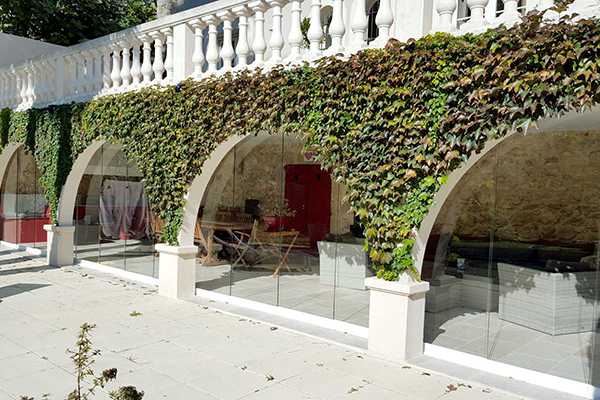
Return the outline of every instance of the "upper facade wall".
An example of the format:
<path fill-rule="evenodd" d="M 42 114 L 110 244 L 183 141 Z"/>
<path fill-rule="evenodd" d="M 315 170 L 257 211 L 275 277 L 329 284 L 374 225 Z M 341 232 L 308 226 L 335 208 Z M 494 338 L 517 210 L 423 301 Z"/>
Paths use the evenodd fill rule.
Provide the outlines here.
<path fill-rule="evenodd" d="M 26 62 L 0 68 L 0 108 L 7 107 L 20 110 L 75 101 L 84 101 L 97 96 L 135 90 L 143 86 L 173 84 L 188 78 L 201 79 L 206 76 L 244 68 L 270 68 L 275 65 L 312 61 L 322 56 L 338 54 L 348 55 L 368 47 L 383 47 L 391 37 L 403 40 L 420 37 L 433 31 L 445 31 L 457 34 L 482 31 L 501 24 L 512 25 L 519 22 L 522 14 L 533 9 L 545 10 L 554 4 L 552 0 L 267 0 L 217 0 L 119 32 L 39 56 L 34 51 Z M 594 1 L 576 0 L 567 12 L 587 16 L 600 14 Z M 556 19 L 553 11 L 547 11 L 548 20 Z M 309 27 L 304 37 L 301 26 Z"/>

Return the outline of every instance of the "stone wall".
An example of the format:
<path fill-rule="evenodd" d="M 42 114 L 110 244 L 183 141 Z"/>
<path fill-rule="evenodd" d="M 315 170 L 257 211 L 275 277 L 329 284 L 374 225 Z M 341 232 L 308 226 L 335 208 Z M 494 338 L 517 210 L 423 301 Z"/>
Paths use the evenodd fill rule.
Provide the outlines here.
<path fill-rule="evenodd" d="M 526 135 L 517 135 L 507 139 L 492 150 L 467 173 L 456 187 L 445 204 L 434 228 L 434 234 L 452 234 L 468 238 L 488 238 L 491 231 L 495 230 L 495 240 L 550 243 L 566 245 L 582 245 L 600 240 L 600 133 L 534 133 Z"/>

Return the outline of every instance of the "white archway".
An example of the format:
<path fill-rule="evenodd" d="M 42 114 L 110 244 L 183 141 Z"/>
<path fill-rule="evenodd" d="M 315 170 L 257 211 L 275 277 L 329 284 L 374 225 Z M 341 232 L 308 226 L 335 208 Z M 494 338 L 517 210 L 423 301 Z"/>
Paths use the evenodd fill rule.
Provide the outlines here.
<path fill-rule="evenodd" d="M 12 143 L 8 143 L 5 147 L 0 154 L 0 186 L 4 180 L 10 162 L 12 158 L 23 144 L 17 143 L 19 144 Z"/>
<path fill-rule="evenodd" d="M 449 175 L 446 184 L 444 184 L 434 198 L 433 204 L 420 226 L 415 232 L 415 243 L 412 254 L 415 261 L 415 266 L 421 275 L 422 271 L 427 243 L 436 221 L 446 202 L 451 195 L 460 183 L 465 174 L 492 150 L 497 146 L 515 134 L 514 131 L 501 138 L 489 141 L 481 152 L 471 156 L 468 161 Z M 540 134 L 562 132 L 582 132 L 597 131 L 600 124 L 600 107 L 596 107 L 588 111 L 584 112 L 573 111 L 559 117 L 545 119 L 538 122 L 527 130 L 525 134 Z"/>
<path fill-rule="evenodd" d="M 243 135 L 234 135 L 218 146 L 204 162 L 202 168 L 202 173 L 194 179 L 185 198 L 185 205 L 183 215 L 183 222 L 178 236 L 179 246 L 194 246 L 194 236 L 198 212 L 205 195 L 211 179 L 227 155 L 241 142 L 252 135 L 241 136 Z"/>
<path fill-rule="evenodd" d="M 94 156 L 102 147 L 107 142 L 104 140 L 99 140 L 93 142 L 79 155 L 73 166 L 61 191 L 57 216 L 57 225 L 62 226 L 73 226 L 73 213 L 75 209 L 79 185 L 87 168 Z"/>

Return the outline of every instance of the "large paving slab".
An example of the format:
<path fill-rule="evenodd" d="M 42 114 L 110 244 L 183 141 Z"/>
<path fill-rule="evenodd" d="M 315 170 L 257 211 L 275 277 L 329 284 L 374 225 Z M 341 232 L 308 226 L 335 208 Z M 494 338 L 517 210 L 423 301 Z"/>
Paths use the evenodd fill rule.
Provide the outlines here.
<path fill-rule="evenodd" d="M 146 399 L 198 400 L 263 399 L 375 399 L 416 400 L 449 399 L 508 400 L 522 398 L 496 389 L 429 372 L 414 366 L 393 364 L 370 356 L 359 349 L 340 345 L 250 319 L 221 312 L 208 305 L 172 300 L 158 296 L 156 288 L 130 282 L 108 275 L 72 267 L 56 269 L 46 267 L 43 259 L 29 257 L 22 252 L 0 249 L 0 400 L 17 399 L 24 394 L 40 399 L 43 394 L 49 394 L 51 399 L 63 399 L 74 386 L 75 378 L 66 349 L 73 346 L 80 325 L 86 322 L 96 324 L 92 340 L 101 353 L 95 365 L 98 370 L 111 367 L 118 368 L 118 385 L 133 385 L 146 392 Z M 106 392 L 99 392 L 96 399 L 108 399 Z"/>

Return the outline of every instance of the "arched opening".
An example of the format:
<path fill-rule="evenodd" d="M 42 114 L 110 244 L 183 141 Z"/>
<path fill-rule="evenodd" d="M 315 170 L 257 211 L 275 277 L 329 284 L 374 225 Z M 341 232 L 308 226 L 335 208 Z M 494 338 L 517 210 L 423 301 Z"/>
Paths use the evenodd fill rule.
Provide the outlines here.
<path fill-rule="evenodd" d="M 46 248 L 47 235 L 42 226 L 50 223 L 50 209 L 45 197 L 43 188 L 40 183 L 40 173 L 34 155 L 28 151 L 24 145 L 14 145 L 4 150 L 9 152 L 0 191 L 0 239 L 11 244 L 17 244 L 42 250 Z"/>
<path fill-rule="evenodd" d="M 96 263 L 130 272 L 152 277 L 158 277 L 158 259 L 154 247 L 160 235 L 160 222 L 152 216 L 141 173 L 135 165 L 127 160 L 119 144 L 101 143 L 92 145 L 96 150 L 77 181 L 76 196 L 72 213 L 75 230 L 74 248 L 75 256 L 78 260 Z"/>
<path fill-rule="evenodd" d="M 596 346 L 600 280 L 600 191 L 596 178 L 600 170 L 600 133 L 552 133 L 515 134 L 496 145 L 471 167 L 453 189 L 440 209 L 427 242 L 422 270 L 422 277 L 430 283 L 431 289 L 427 296 L 425 323 L 425 342 L 512 365 L 595 385 L 600 384 L 595 363 L 598 357 Z"/>
<path fill-rule="evenodd" d="M 364 286 L 364 278 L 370 274 L 367 256 L 363 249 L 362 231 L 354 222 L 354 218 L 346 201 L 344 187 L 332 180 L 328 172 L 313 160 L 313 154 L 303 153 L 303 141 L 291 135 L 257 135 L 235 140 L 226 155 L 219 149 L 213 154 L 218 163 L 212 166 L 214 173 L 205 183 L 204 196 L 193 201 L 188 197 L 188 210 L 198 210 L 194 241 L 201 247 L 196 272 L 197 288 L 326 317 L 364 326 L 368 324 L 369 295 Z M 209 159 L 204 168 L 214 160 Z"/>

